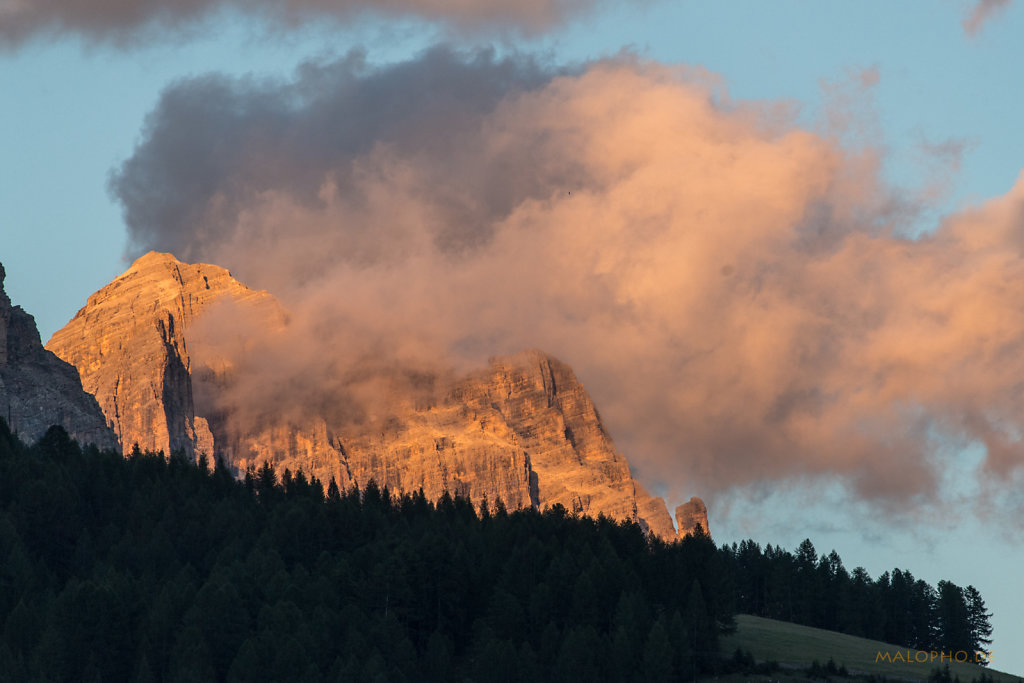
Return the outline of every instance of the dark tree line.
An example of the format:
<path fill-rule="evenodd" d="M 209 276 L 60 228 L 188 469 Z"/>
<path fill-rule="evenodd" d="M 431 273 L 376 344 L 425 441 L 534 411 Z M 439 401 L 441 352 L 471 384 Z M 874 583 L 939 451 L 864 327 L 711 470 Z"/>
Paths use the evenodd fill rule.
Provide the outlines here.
<path fill-rule="evenodd" d="M 730 560 L 736 586 L 736 609 L 740 612 L 832 630 L 922 650 L 963 651 L 970 653 L 987 649 L 992 631 L 989 613 L 979 592 L 972 586 L 962 588 L 949 581 L 939 581 L 936 588 L 906 571 L 895 569 L 873 580 L 862 566 L 848 572 L 836 551 L 819 557 L 810 540 L 804 540 L 794 553 L 767 544 L 764 549 L 752 539 L 720 549 Z"/>
<path fill-rule="evenodd" d="M 434 504 L 421 494 L 395 496 L 371 482 L 360 492 L 265 466 L 239 482 L 223 469 L 135 451 L 130 457 L 80 447 L 57 427 L 31 448 L 20 443 L 0 420 L 0 679 L 33 681 L 655 681 L 688 680 L 719 665 L 717 635 L 733 621 L 723 556 L 705 535 L 672 545 L 648 540 L 636 524 L 573 517 L 564 509 L 507 511 L 499 501 L 476 510 L 468 500 L 446 496 Z"/>
<path fill-rule="evenodd" d="M 899 569 L 872 580 L 862 568 L 847 572 L 836 552 L 819 558 L 809 540 L 793 553 L 749 541 L 719 548 L 702 532 L 670 545 L 646 536 L 637 524 L 569 515 L 565 509 L 507 511 L 501 501 L 479 506 L 446 495 L 434 503 L 419 493 L 397 496 L 371 482 L 362 490 L 348 490 L 266 465 L 237 481 L 226 468 L 134 451 L 129 457 L 78 446 L 61 428 L 53 428 L 33 447 L 23 445 L 0 421 L 0 679 L 16 681 L 645 681 L 682 681 L 729 666 L 718 654 L 718 635 L 733 628 L 733 614 L 743 612 L 837 630 L 922 649 L 970 650 L 989 641 L 989 615 L 978 591 L 942 581 L 936 589 Z"/>

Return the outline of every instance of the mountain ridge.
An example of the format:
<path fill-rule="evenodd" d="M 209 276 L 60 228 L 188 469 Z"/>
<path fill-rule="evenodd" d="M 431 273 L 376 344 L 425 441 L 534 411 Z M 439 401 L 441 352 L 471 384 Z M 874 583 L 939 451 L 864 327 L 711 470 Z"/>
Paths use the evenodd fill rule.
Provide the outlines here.
<path fill-rule="evenodd" d="M 48 341 L 47 348 L 79 369 L 84 387 L 95 395 L 125 452 L 136 443 L 144 449 L 182 452 L 188 457 L 217 454 L 239 473 L 267 462 L 279 469 L 300 469 L 327 482 L 333 479 L 341 486 L 362 486 L 371 478 L 395 491 L 422 490 L 435 500 L 445 491 L 480 501 L 501 498 L 510 508 L 562 505 L 569 511 L 635 521 L 659 537 L 670 539 L 678 536 L 664 501 L 649 494 L 632 476 L 626 457 L 616 450 L 588 393 L 568 365 L 537 349 L 491 359 L 487 367 L 449 380 L 424 374 L 385 384 L 385 418 L 343 419 L 307 406 L 287 418 L 249 419 L 228 398 L 243 369 L 243 358 L 198 332 L 203 320 L 224 319 L 253 337 L 267 337 L 287 328 L 290 315 L 270 293 L 247 288 L 218 265 L 184 263 L 167 253 L 151 252 L 137 259 L 125 273 L 88 298 L 86 305 Z M 425 387 L 420 395 L 408 393 L 417 383 Z"/>

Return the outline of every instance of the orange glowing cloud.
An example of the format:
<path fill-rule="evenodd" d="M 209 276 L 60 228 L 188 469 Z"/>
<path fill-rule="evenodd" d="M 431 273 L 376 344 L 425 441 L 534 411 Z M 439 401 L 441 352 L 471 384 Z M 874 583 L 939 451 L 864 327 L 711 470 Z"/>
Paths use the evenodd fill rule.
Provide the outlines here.
<path fill-rule="evenodd" d="M 164 96 L 143 142 L 112 184 L 124 201 L 133 244 L 227 265 L 244 281 L 279 294 L 293 315 L 295 336 L 257 362 L 331 394 L 329 365 L 342 375 L 366 360 L 431 371 L 478 366 L 488 356 L 538 346 L 571 363 L 592 393 L 614 438 L 645 478 L 704 495 L 767 479 L 839 477 L 861 496 L 894 506 L 936 493 L 937 475 L 929 459 L 938 438 L 988 446 L 987 472 L 1003 475 L 1022 464 L 1024 315 L 1018 284 L 1024 281 L 1024 181 L 1002 199 L 949 218 L 924 238 L 909 239 L 899 232 L 905 207 L 879 179 L 877 154 L 842 149 L 835 140 L 802 130 L 773 102 L 733 102 L 707 74 L 626 57 L 552 74 L 521 58 L 506 60 L 439 50 L 408 63 L 374 71 L 350 60 L 308 71 L 290 86 L 259 86 L 209 78 L 179 84 Z M 261 401 L 260 373 L 253 372 L 238 401 Z M 401 92 L 404 108 L 381 107 L 381 92 Z M 216 150 L 205 143 L 207 134 L 230 131 Z"/>

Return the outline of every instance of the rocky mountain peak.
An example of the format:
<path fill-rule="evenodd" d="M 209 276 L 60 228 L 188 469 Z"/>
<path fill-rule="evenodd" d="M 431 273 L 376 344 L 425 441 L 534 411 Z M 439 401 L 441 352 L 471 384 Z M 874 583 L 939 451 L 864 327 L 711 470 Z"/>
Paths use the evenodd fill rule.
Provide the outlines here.
<path fill-rule="evenodd" d="M 137 443 L 144 449 L 215 454 L 240 474 L 265 462 L 347 486 L 364 486 L 371 478 L 395 492 L 423 490 L 428 498 L 437 499 L 446 491 L 471 498 L 476 504 L 501 498 L 509 508 L 563 506 L 571 512 L 634 520 L 653 533 L 667 539 L 677 536 L 664 500 L 650 496 L 632 476 L 626 458 L 616 450 L 587 391 L 568 365 L 537 349 L 490 360 L 487 367 L 444 385 L 427 402 L 396 394 L 384 408 L 386 420 L 349 419 L 333 408 L 321 415 L 314 406 L 284 418 L 272 415 L 252 419 L 232 410 L 226 397 L 243 365 L 219 357 L 214 341 L 200 333 L 202 316 L 209 313 L 219 319 L 267 321 L 245 327 L 256 335 L 287 327 L 287 315 L 272 295 L 247 288 L 219 266 L 182 263 L 170 254 L 152 252 L 137 259 L 127 271 L 88 299 L 86 306 L 50 340 L 47 347 L 79 369 L 85 388 L 94 394 L 125 451 Z M 206 414 L 197 414 L 193 391 L 200 390 Z"/>
<path fill-rule="evenodd" d="M 234 279 L 225 268 L 207 264 L 187 264 L 166 253 L 150 252 L 137 259 L 127 271 L 92 296 L 74 318 L 48 341 L 47 348 L 79 369 L 85 389 L 96 397 L 123 450 L 130 450 L 134 444 L 154 451 L 181 452 L 190 458 L 198 452 L 213 453 L 213 439 L 206 419 L 194 413 L 187 331 L 198 316 L 215 304 L 228 301 L 244 306 L 261 307 L 277 315 L 284 315 L 276 301 L 268 293 L 252 290 Z"/>

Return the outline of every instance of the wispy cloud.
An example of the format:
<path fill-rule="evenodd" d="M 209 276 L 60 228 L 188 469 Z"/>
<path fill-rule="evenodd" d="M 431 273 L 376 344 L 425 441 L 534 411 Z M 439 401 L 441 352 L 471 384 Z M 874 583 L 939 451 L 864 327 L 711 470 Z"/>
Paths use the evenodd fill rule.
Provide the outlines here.
<path fill-rule="evenodd" d="M 987 22 L 1000 11 L 1006 8 L 1010 4 L 1011 0 L 977 0 L 970 12 L 962 21 L 962 25 L 966 34 L 970 36 L 975 36 L 979 34 Z"/>

